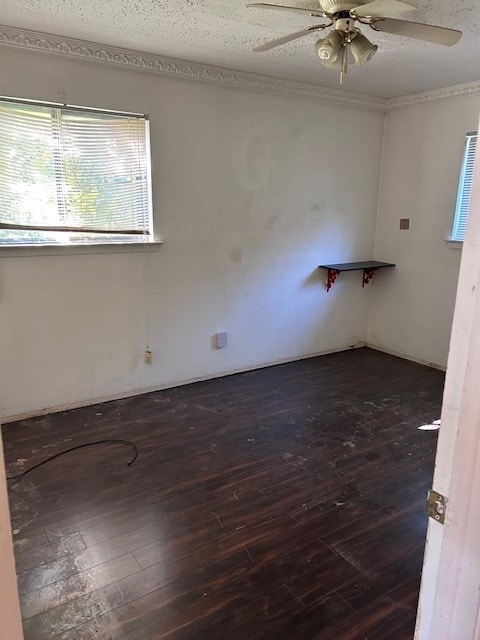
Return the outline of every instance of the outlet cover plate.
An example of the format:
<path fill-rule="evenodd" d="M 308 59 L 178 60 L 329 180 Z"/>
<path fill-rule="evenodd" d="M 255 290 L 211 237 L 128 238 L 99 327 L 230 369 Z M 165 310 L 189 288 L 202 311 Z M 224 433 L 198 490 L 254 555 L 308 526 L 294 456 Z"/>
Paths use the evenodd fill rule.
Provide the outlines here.
<path fill-rule="evenodd" d="M 218 332 L 215 334 L 216 346 L 218 349 L 227 347 L 228 341 L 228 333 L 225 331 L 221 331 L 223 332 Z"/>

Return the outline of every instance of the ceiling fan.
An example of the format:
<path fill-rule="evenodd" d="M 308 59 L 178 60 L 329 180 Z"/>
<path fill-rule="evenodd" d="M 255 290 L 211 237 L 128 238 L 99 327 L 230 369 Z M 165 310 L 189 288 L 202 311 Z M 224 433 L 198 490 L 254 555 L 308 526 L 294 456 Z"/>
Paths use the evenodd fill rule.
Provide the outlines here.
<path fill-rule="evenodd" d="M 328 68 L 339 70 L 341 84 L 348 67 L 349 59 L 358 64 L 369 62 L 379 47 L 370 42 L 360 31 L 356 23 L 367 25 L 375 31 L 398 35 L 448 46 L 456 44 L 462 36 L 462 31 L 386 17 L 386 15 L 397 15 L 417 8 L 402 0 L 357 0 L 353 2 L 338 0 L 319 0 L 320 7 L 319 11 L 306 7 L 288 6 L 263 3 L 254 3 L 246 6 L 250 7 L 295 12 L 329 20 L 327 24 L 316 24 L 253 48 L 254 52 L 263 52 L 312 33 L 333 27 L 326 37 L 316 41 L 315 49 L 323 65 Z"/>

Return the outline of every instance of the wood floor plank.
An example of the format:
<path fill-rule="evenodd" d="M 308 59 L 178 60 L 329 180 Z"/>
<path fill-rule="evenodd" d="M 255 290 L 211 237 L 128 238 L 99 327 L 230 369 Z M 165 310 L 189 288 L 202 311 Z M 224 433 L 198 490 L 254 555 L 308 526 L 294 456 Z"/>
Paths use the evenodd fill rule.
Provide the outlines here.
<path fill-rule="evenodd" d="M 406 620 L 410 621 L 411 616 L 396 606 L 389 598 L 382 596 L 365 607 L 340 621 L 331 625 L 321 633 L 314 637 L 317 640 L 332 640 L 334 637 L 342 640 L 362 640 L 367 637 L 370 640 L 384 640 L 391 637 L 391 634 L 404 625 Z"/>
<path fill-rule="evenodd" d="M 397 605 L 414 614 L 417 608 L 419 591 L 421 575 L 420 571 L 416 574 L 411 574 L 403 581 L 397 580 L 397 584 L 387 594 Z"/>
<path fill-rule="evenodd" d="M 415 628 L 415 617 L 412 617 L 399 627 L 394 630 L 387 636 L 386 636 L 385 640 L 413 640 L 414 636 Z"/>
<path fill-rule="evenodd" d="M 21 603 L 22 617 L 26 619 L 35 616 L 81 596 L 118 581 L 125 577 L 138 573 L 141 569 L 132 554 L 129 553 L 125 555 L 106 562 L 87 570 L 57 581 L 42 588 L 30 592 L 21 596 Z"/>
<path fill-rule="evenodd" d="M 86 548 L 86 544 L 80 534 L 75 533 L 63 538 L 27 549 L 22 550 L 22 553 L 17 554 L 16 563 L 17 574 L 47 563 L 72 553 L 78 552 Z"/>
<path fill-rule="evenodd" d="M 292 615 L 292 611 L 281 612 L 271 624 L 266 625 L 257 636 L 259 640 L 275 640 L 291 638 L 318 638 L 319 634 L 336 624 L 338 620 L 347 619 L 352 615 L 352 609 L 340 598 L 333 592 L 309 606 L 297 608 Z M 338 636 L 328 636 L 332 640 Z"/>
<path fill-rule="evenodd" d="M 17 554 L 23 553 L 23 551 L 29 550 L 49 542 L 45 529 L 41 528 L 39 529 L 33 529 L 29 530 L 25 529 L 23 531 L 17 530 L 13 530 L 13 540 L 14 546 L 19 550 Z"/>

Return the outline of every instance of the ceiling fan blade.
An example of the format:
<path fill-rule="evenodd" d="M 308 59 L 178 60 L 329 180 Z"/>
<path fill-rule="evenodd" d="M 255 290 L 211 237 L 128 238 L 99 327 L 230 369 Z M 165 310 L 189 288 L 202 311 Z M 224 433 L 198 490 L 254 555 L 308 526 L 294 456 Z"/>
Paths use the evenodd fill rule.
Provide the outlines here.
<path fill-rule="evenodd" d="M 362 17 L 373 17 L 382 16 L 390 14 L 395 15 L 416 9 L 414 5 L 398 0 L 376 0 L 360 6 L 359 6 L 352 10 L 355 15 Z"/>
<path fill-rule="evenodd" d="M 252 50 L 255 52 L 262 52 L 267 51 L 273 48 L 289 42 L 302 37 L 310 33 L 310 32 L 322 29 L 329 25 L 315 25 L 305 29 L 292 33 L 259 46 L 256 47 Z"/>
<path fill-rule="evenodd" d="M 435 43 L 447 46 L 451 46 L 457 43 L 460 39 L 462 35 L 461 31 L 425 24 L 387 18 L 376 21 L 371 25 L 373 29 L 383 32 L 392 34 Z"/>
<path fill-rule="evenodd" d="M 311 9 L 303 7 L 296 7 L 263 3 L 253 3 L 246 6 L 252 8 L 263 8 L 294 12 L 307 13 L 312 16 L 317 17 L 327 17 L 323 11 L 316 11 L 315 9 Z"/>

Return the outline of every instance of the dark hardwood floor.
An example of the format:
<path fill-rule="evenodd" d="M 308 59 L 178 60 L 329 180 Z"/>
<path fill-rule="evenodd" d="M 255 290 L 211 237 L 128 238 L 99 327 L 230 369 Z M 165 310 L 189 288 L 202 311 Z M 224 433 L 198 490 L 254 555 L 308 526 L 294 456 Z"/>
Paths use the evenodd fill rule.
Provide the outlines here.
<path fill-rule="evenodd" d="M 127 468 L 133 450 L 122 444 L 104 444 L 77 450 L 55 459 L 9 485 L 17 568 L 26 640 L 194 640 L 412 640 L 426 528 L 425 500 L 432 478 L 437 433 L 417 430 L 418 425 L 440 417 L 443 373 L 365 348 L 4 425 L 3 429 L 8 475 L 13 475 L 62 450 L 94 440 L 120 438 L 135 441 L 140 452 L 136 462 Z"/>

